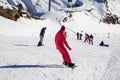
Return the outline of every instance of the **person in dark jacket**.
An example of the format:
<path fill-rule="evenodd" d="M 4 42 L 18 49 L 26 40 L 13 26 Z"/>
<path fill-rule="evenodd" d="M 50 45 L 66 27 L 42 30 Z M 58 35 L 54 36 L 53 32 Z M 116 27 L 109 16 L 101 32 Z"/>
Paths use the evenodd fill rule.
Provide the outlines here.
<path fill-rule="evenodd" d="M 80 33 L 78 31 L 76 34 L 77 36 L 77 40 L 81 39 L 80 38 Z"/>
<path fill-rule="evenodd" d="M 94 38 L 92 34 L 89 36 L 89 44 L 93 45 L 93 38 Z"/>
<path fill-rule="evenodd" d="M 82 40 L 82 39 L 83 33 L 82 35 L 83 31 L 81 31 L 80 36 L 80 40 Z"/>
<path fill-rule="evenodd" d="M 109 46 L 108 44 L 104 44 L 104 42 L 102 40 L 99 45 L 100 46 L 110 47 Z"/>
<path fill-rule="evenodd" d="M 40 40 L 37 46 L 43 46 L 42 42 L 43 42 L 44 35 L 45 33 L 46 27 L 44 27 L 41 29 L 40 36 Z"/>
<path fill-rule="evenodd" d="M 67 47 L 70 51 L 71 49 L 66 40 L 66 38 L 64 34 L 65 28 L 66 27 L 62 25 L 60 30 L 56 33 L 55 37 L 55 41 L 56 47 L 59 51 L 61 54 L 64 61 L 63 64 L 69 67 L 73 67 L 74 65 L 74 63 L 72 63 L 70 56 L 66 48 Z M 65 48 L 65 46 L 66 46 L 66 47 Z"/>

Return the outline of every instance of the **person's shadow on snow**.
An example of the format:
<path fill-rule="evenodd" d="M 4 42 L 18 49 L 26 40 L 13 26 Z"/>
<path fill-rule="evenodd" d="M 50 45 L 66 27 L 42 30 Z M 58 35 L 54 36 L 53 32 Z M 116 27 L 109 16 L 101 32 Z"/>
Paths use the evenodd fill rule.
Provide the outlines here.
<path fill-rule="evenodd" d="M 61 64 L 62 65 L 54 64 L 47 64 L 43 65 L 10 65 L 4 66 L 0 66 L 0 68 L 68 68 L 66 67 L 65 66 Z"/>
<path fill-rule="evenodd" d="M 27 44 L 14 44 L 14 46 L 35 46 L 37 45 Z"/>

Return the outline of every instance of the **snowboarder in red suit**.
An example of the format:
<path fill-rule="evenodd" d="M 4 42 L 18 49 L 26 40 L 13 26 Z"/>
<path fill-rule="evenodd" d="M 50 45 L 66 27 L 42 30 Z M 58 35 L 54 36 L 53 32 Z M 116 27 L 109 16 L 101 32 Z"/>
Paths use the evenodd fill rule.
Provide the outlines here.
<path fill-rule="evenodd" d="M 63 64 L 69 67 L 75 66 L 73 65 L 75 64 L 71 62 L 71 59 L 69 54 L 66 48 L 65 49 L 65 45 L 70 51 L 71 49 L 66 40 L 66 38 L 64 34 L 65 28 L 66 27 L 62 25 L 61 28 L 57 33 L 55 37 L 55 41 L 56 47 L 59 51 L 61 54 L 64 61 Z"/>

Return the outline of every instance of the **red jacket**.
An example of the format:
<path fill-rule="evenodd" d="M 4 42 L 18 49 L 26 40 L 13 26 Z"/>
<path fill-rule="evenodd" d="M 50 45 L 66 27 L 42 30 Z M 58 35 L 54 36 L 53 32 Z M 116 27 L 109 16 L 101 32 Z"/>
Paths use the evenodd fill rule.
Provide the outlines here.
<path fill-rule="evenodd" d="M 57 49 L 61 49 L 65 48 L 64 45 L 64 43 L 66 47 L 70 50 L 72 49 L 69 47 L 69 46 L 63 33 L 65 31 L 59 30 L 55 37 L 55 41 L 56 47 Z"/>

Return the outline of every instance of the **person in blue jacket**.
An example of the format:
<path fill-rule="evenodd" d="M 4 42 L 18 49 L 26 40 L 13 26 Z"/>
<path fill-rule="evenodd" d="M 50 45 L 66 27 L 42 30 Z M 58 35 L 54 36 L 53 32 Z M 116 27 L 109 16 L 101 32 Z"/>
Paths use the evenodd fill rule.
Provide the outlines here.
<path fill-rule="evenodd" d="M 100 46 L 110 47 L 109 46 L 109 45 L 104 43 L 102 40 L 99 45 Z"/>
<path fill-rule="evenodd" d="M 45 33 L 46 27 L 44 27 L 41 29 L 40 36 L 40 40 L 37 46 L 43 46 L 42 42 L 43 42 L 44 35 Z"/>

